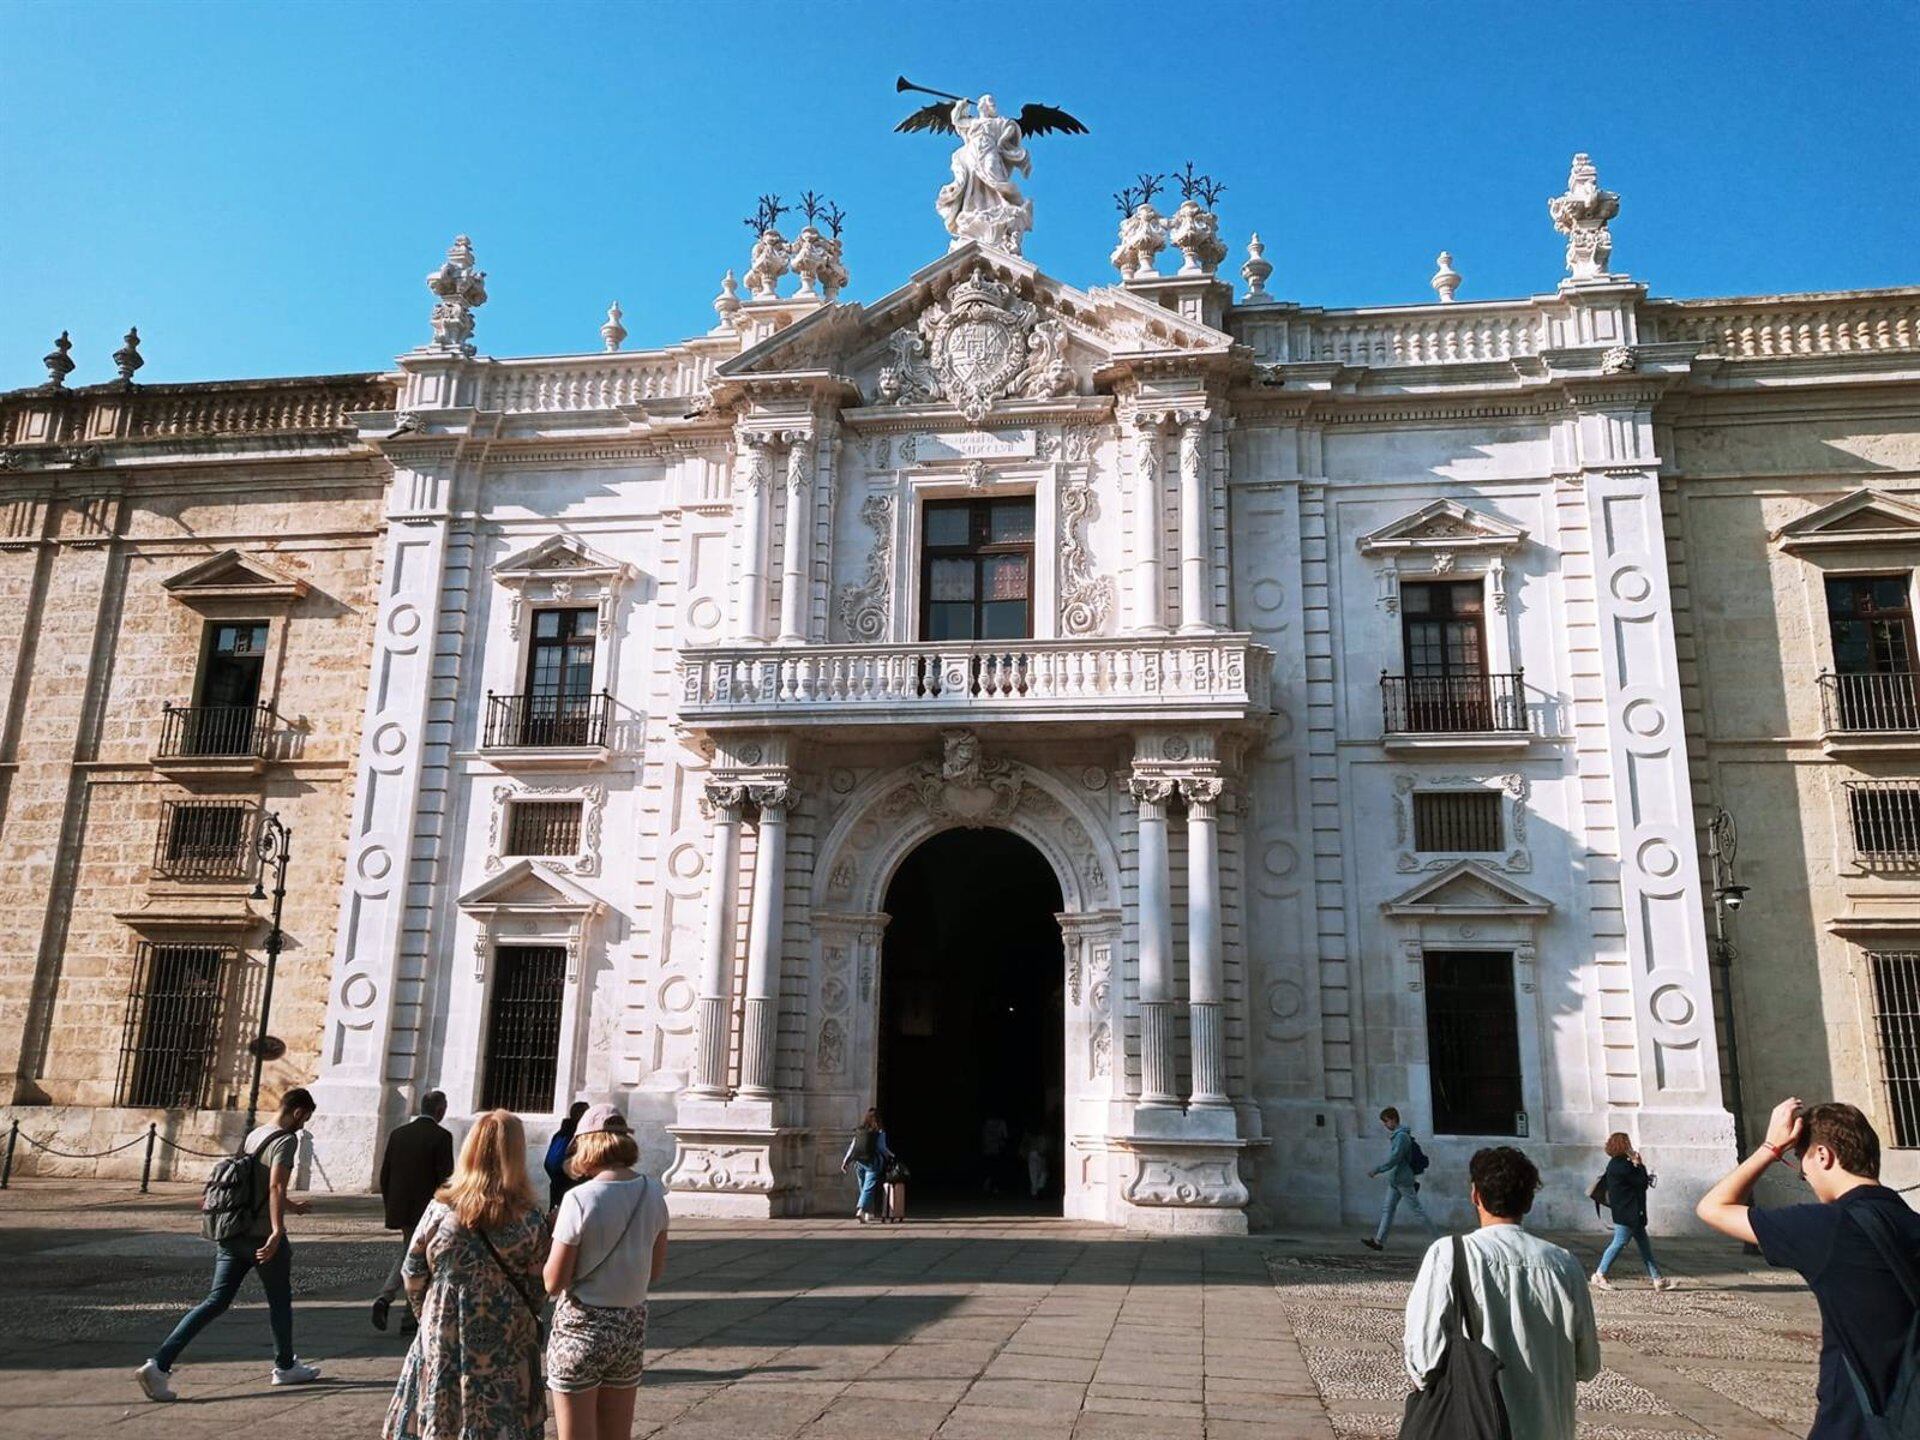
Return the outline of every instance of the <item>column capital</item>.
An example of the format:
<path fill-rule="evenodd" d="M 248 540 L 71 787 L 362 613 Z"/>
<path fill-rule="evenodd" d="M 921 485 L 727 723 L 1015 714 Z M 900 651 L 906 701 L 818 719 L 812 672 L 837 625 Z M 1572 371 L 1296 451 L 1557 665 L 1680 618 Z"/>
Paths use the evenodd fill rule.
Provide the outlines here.
<path fill-rule="evenodd" d="M 1128 789 L 1135 801 L 1143 806 L 1149 804 L 1164 805 L 1170 801 L 1176 792 L 1176 781 L 1168 777 L 1136 774 L 1128 779 Z"/>
<path fill-rule="evenodd" d="M 711 781 L 706 781 L 698 804 L 703 818 L 712 819 L 723 812 L 737 820 L 746 799 L 746 789 L 745 785 Z"/>
<path fill-rule="evenodd" d="M 1153 434 L 1161 431 L 1174 420 L 1175 411 L 1167 407 L 1139 406 L 1122 417 L 1136 432 L 1143 434 Z"/>
<path fill-rule="evenodd" d="M 1177 782 L 1179 790 L 1189 806 L 1213 806 L 1221 799 L 1226 787 L 1224 779 L 1217 775 L 1191 775 L 1180 777 Z"/>
<path fill-rule="evenodd" d="M 789 447 L 787 455 L 786 484 L 789 490 L 802 490 L 810 487 L 813 480 L 813 440 L 810 432 L 791 431 L 782 433 L 788 439 Z"/>
<path fill-rule="evenodd" d="M 1185 432 L 1190 434 L 1203 428 L 1211 418 L 1211 410 L 1206 407 L 1183 407 L 1170 412 L 1173 422 Z"/>
<path fill-rule="evenodd" d="M 785 813 L 798 798 L 798 787 L 791 779 L 765 783 L 758 783 L 745 787 L 751 799 L 765 817 L 768 812 Z"/>

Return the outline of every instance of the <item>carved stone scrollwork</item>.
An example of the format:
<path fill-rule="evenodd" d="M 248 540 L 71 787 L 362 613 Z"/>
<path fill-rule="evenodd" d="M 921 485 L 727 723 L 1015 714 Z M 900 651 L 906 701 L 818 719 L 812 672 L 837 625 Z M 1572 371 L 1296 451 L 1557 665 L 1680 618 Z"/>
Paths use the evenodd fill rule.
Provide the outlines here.
<path fill-rule="evenodd" d="M 1566 192 L 1549 200 L 1550 215 L 1557 230 L 1567 235 L 1566 266 L 1574 280 L 1601 278 L 1607 274 L 1612 246 L 1608 224 L 1619 212 L 1620 196 L 1597 186 L 1597 170 L 1586 153 L 1574 155 Z"/>
<path fill-rule="evenodd" d="M 1090 635 L 1102 631 L 1113 606 L 1114 582 L 1110 577 L 1095 575 L 1083 528 L 1093 513 L 1095 493 L 1091 483 L 1077 480 L 1061 490 L 1062 600 L 1062 626 L 1069 635 Z"/>
<path fill-rule="evenodd" d="M 798 798 L 797 787 L 790 782 L 776 782 L 745 786 L 749 798 L 763 814 L 768 811 L 782 811 L 790 809 Z"/>
<path fill-rule="evenodd" d="M 1249 1194 L 1238 1173 L 1237 1152 L 1218 1153 L 1197 1147 L 1156 1147 L 1150 1152 L 1135 1152 L 1133 1173 L 1122 1193 L 1134 1205 L 1237 1208 L 1248 1203 Z"/>
<path fill-rule="evenodd" d="M 1129 280 L 1141 275 L 1153 276 L 1157 270 L 1157 258 L 1169 242 L 1166 223 L 1155 207 L 1149 202 L 1141 202 L 1122 220 L 1117 246 L 1110 256 L 1110 261 L 1120 273 L 1123 280 Z"/>
<path fill-rule="evenodd" d="M 922 761 L 915 769 L 912 787 L 930 817 L 973 828 L 1004 823 L 1020 803 L 1025 782 L 1010 761 L 1003 759 L 984 760 L 977 735 L 965 729 L 942 732 L 943 754 L 941 761 Z"/>
<path fill-rule="evenodd" d="M 698 803 L 701 815 L 709 821 L 722 811 L 738 812 L 746 798 L 746 786 L 709 781 L 705 785 Z"/>
<path fill-rule="evenodd" d="M 945 300 L 923 309 L 914 326 L 896 331 L 887 341 L 889 359 L 880 371 L 872 398 L 875 403 L 908 404 L 947 398 L 971 423 L 980 423 L 997 400 L 1010 395 L 1045 397 L 1070 393 L 1077 382 L 1067 359 L 1068 334 L 1063 322 L 1047 316 L 980 265 Z"/>
<path fill-rule="evenodd" d="M 770 1194 L 776 1187 L 768 1150 L 758 1146 L 728 1146 L 684 1145 L 673 1167 L 662 1179 L 669 1190 Z"/>
<path fill-rule="evenodd" d="M 859 517 L 874 534 L 874 542 L 869 554 L 866 573 L 861 582 L 843 587 L 840 598 L 840 619 L 849 639 L 856 642 L 870 642 L 885 638 L 889 622 L 895 501 L 891 495 L 877 493 L 868 496 L 860 506 Z"/>
<path fill-rule="evenodd" d="M 1128 779 L 1128 791 L 1137 803 L 1166 804 L 1172 799 L 1177 789 L 1176 782 L 1172 779 L 1161 777 L 1136 775 Z"/>

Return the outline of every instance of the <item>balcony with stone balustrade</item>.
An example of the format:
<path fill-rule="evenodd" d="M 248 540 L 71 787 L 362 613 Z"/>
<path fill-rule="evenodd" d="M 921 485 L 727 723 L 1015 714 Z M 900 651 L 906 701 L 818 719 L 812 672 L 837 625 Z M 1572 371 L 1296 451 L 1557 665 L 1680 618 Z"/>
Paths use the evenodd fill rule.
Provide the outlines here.
<path fill-rule="evenodd" d="M 915 725 L 1025 725 L 1071 734 L 1073 727 L 1158 722 L 1233 725 L 1251 723 L 1268 714 L 1273 655 L 1242 633 L 1210 633 L 1101 640 L 1067 639 L 844 645 L 700 647 L 681 652 L 678 720 L 693 732 L 793 726 L 831 726 L 838 738 Z"/>

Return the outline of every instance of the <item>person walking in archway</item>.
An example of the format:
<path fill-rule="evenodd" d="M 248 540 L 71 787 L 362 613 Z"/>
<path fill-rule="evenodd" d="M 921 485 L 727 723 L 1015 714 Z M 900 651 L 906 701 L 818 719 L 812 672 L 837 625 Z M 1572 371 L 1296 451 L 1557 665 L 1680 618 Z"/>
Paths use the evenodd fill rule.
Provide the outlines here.
<path fill-rule="evenodd" d="M 885 1167 L 889 1154 L 879 1113 L 876 1108 L 870 1108 L 853 1134 L 840 1169 L 844 1175 L 851 1166 L 860 1180 L 855 1216 L 862 1224 L 881 1217 L 880 1196 Z"/>
<path fill-rule="evenodd" d="M 1604 1145 L 1609 1160 L 1596 1191 L 1596 1200 L 1604 1186 L 1604 1202 L 1614 1222 L 1614 1235 L 1603 1254 L 1591 1279 L 1595 1288 L 1610 1289 L 1607 1272 L 1630 1238 L 1635 1242 L 1654 1290 L 1672 1289 L 1674 1283 L 1660 1274 L 1648 1234 L 1647 1193 L 1655 1182 L 1626 1132 L 1613 1132 Z"/>

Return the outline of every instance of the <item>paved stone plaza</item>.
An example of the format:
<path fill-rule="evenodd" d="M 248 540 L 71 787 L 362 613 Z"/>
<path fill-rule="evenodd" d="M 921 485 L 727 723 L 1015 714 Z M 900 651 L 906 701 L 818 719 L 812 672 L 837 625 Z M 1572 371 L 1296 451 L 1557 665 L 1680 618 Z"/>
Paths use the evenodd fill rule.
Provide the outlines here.
<path fill-rule="evenodd" d="M 1369 1256 L 1344 1235 L 1160 1241 L 1067 1222 L 934 1221 L 881 1231 L 819 1220 L 766 1223 L 682 1222 L 654 1305 L 649 1370 L 634 1434 L 656 1440 L 736 1440 L 873 1435 L 1078 1440 L 1392 1436 L 1405 1386 L 1398 1357 L 1400 1311 L 1418 1251 L 1410 1236 L 1388 1257 Z M 12 1440 L 105 1436 L 227 1437 L 270 1425 L 277 1440 L 377 1435 L 403 1344 L 368 1327 L 366 1305 L 391 1256 L 372 1201 L 323 1199 L 297 1229 L 298 1341 L 302 1354 L 325 1363 L 327 1381 L 304 1391 L 269 1389 L 265 1308 L 256 1288 L 204 1336 L 177 1373 L 182 1403 L 158 1407 L 138 1398 L 129 1373 L 209 1278 L 187 1187 L 142 1198 L 130 1188 L 29 1179 L 0 1194 L 0 1435 Z M 1583 1436 L 1595 1440 L 1801 1436 L 1810 1420 L 1818 1322 L 1810 1299 L 1792 1278 L 1743 1267 L 1730 1246 L 1669 1242 L 1662 1249 L 1687 1288 L 1657 1296 L 1637 1281 L 1598 1297 L 1606 1370 L 1582 1392 Z M 1589 1262 L 1598 1238 L 1573 1237 Z"/>

